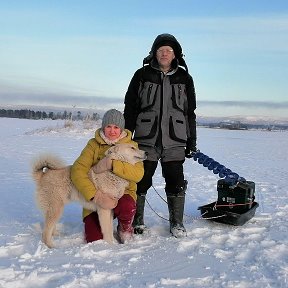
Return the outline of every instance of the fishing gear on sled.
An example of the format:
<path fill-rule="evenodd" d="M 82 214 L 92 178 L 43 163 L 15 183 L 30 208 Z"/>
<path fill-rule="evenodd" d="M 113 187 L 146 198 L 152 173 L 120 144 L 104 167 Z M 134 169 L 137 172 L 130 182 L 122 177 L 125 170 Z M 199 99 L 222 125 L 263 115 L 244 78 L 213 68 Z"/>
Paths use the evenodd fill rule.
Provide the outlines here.
<path fill-rule="evenodd" d="M 255 183 L 247 180 L 218 162 L 198 150 L 192 154 L 192 159 L 202 165 L 215 174 L 218 174 L 221 179 L 217 182 L 218 199 L 214 202 L 197 208 L 201 211 L 202 218 L 211 220 L 227 224 L 238 225 L 242 225 L 255 215 L 255 211 L 259 204 L 253 200 L 255 200 Z"/>

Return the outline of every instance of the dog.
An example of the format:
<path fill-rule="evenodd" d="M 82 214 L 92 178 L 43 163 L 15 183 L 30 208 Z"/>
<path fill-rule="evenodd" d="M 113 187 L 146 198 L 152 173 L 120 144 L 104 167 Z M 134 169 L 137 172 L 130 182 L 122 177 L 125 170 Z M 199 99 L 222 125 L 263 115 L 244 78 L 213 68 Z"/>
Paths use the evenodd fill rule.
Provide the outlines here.
<path fill-rule="evenodd" d="M 47 154 L 38 156 L 32 163 L 32 176 L 36 185 L 36 204 L 43 213 L 44 219 L 44 225 L 42 235 L 42 241 L 50 248 L 54 248 L 52 237 L 57 234 L 56 225 L 63 213 L 64 206 L 72 201 L 79 202 L 85 208 L 92 211 L 97 211 L 104 240 L 109 243 L 114 243 L 113 228 L 113 211 L 108 209 L 103 209 L 93 201 L 86 201 L 84 197 L 76 188 L 73 184 L 70 178 L 70 173 L 71 165 L 67 166 L 58 158 L 52 155 Z M 114 174 L 110 171 L 106 171 L 97 175 L 93 170 L 97 165 L 94 165 L 89 171 L 88 176 L 97 189 L 101 189 L 103 193 L 107 193 L 111 196 L 118 199 L 122 197 L 126 188 L 129 183 L 128 181 Z M 138 162 L 144 161 L 147 157 L 147 153 L 137 148 L 131 144 L 117 144 L 107 150 L 105 155 L 112 159 L 130 163 L 134 165 Z"/>

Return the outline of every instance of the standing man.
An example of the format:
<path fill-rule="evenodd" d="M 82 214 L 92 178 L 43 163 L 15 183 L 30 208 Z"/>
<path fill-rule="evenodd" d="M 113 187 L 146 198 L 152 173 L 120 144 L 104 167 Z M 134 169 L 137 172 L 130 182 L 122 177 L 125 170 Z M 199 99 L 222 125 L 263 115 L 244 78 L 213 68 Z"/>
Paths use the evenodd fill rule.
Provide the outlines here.
<path fill-rule="evenodd" d="M 135 234 L 142 234 L 146 228 L 144 224 L 144 214 L 145 198 L 148 190 L 152 185 L 152 178 L 155 172 L 159 159 L 161 164 L 163 176 L 166 184 L 165 189 L 169 213 L 170 231 L 173 236 L 179 238 L 187 235 L 183 222 L 183 217 L 187 182 L 184 178 L 183 167 L 185 156 L 190 159 L 196 150 L 196 100 L 193 79 L 188 73 L 188 69 L 183 57 L 181 45 L 173 35 L 164 33 L 157 36 L 152 46 L 150 53 L 143 61 L 143 67 L 137 70 L 132 78 L 125 96 L 125 106 L 124 111 L 125 127 L 134 133 L 134 141 L 138 142 L 139 148 L 148 152 L 148 158 L 144 162 L 144 176 L 137 186 L 137 209 L 133 224 Z"/>

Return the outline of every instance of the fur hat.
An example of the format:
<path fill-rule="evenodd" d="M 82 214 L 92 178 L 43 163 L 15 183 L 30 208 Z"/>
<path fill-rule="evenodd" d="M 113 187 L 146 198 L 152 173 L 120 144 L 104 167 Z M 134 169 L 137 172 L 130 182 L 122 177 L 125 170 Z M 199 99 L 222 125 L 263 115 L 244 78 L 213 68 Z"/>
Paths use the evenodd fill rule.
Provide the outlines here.
<path fill-rule="evenodd" d="M 157 36 L 153 43 L 150 54 L 152 54 L 154 57 L 156 54 L 157 49 L 158 49 L 163 46 L 170 46 L 174 51 L 175 57 L 178 58 L 182 57 L 182 48 L 180 44 L 174 36 L 170 34 L 166 33 L 165 33 Z"/>
<path fill-rule="evenodd" d="M 102 129 L 103 131 L 105 127 L 110 124 L 113 124 L 117 126 L 122 130 L 124 130 L 125 126 L 125 120 L 123 114 L 119 111 L 115 109 L 111 109 L 107 111 L 106 112 L 103 117 L 102 122 Z"/>

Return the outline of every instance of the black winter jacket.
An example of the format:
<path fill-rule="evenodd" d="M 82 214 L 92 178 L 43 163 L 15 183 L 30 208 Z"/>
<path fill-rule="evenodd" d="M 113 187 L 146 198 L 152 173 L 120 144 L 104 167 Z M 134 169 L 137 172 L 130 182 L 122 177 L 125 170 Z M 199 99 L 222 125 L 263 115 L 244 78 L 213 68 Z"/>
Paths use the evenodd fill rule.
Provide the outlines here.
<path fill-rule="evenodd" d="M 130 83 L 125 96 L 125 106 L 124 111 L 125 123 L 125 128 L 129 129 L 134 135 L 134 140 L 143 145 L 150 146 L 160 146 L 165 149 L 169 148 L 185 146 L 188 138 L 190 142 L 196 143 L 196 117 L 195 113 L 196 105 L 196 99 L 194 85 L 192 77 L 183 68 L 179 67 L 165 75 L 159 70 L 151 67 L 151 65 L 146 65 L 136 71 Z"/>

